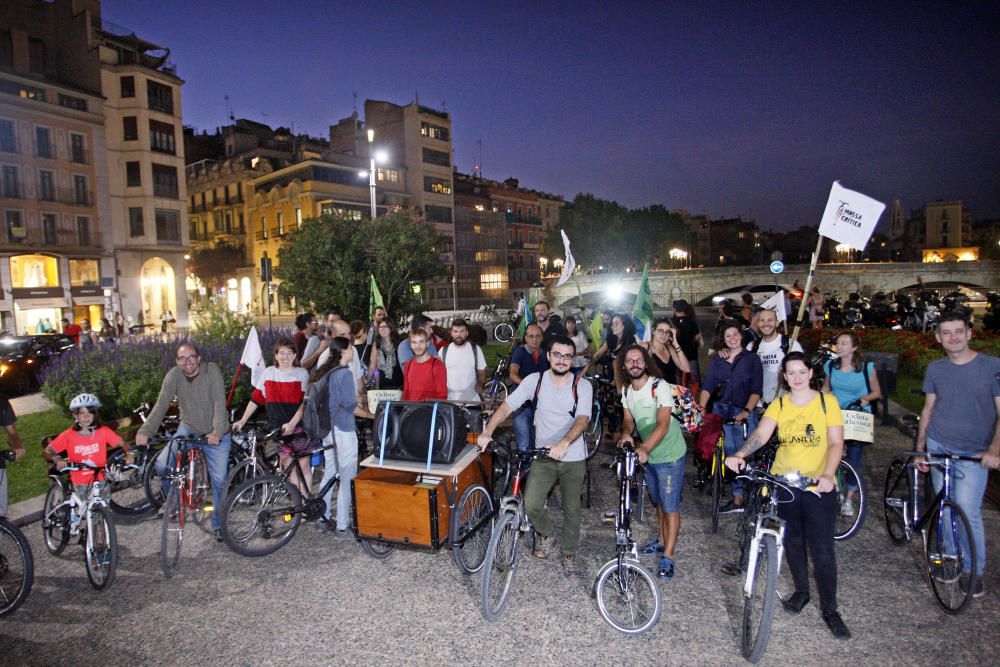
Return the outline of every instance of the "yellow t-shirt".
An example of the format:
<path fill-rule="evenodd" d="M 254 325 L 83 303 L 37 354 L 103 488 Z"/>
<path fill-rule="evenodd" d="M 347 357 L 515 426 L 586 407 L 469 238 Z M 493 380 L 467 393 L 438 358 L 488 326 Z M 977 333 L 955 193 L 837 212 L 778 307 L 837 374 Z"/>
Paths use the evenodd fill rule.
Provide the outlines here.
<path fill-rule="evenodd" d="M 819 395 L 803 407 L 796 406 L 787 394 L 781 401 L 776 400 L 771 403 L 763 416 L 775 420 L 780 441 L 772 468 L 772 474 L 780 475 L 795 471 L 811 478 L 818 478 L 825 468 L 828 453 L 827 430 L 828 426 L 843 426 L 843 419 L 837 400 L 830 394 L 825 394 L 825 415 Z"/>

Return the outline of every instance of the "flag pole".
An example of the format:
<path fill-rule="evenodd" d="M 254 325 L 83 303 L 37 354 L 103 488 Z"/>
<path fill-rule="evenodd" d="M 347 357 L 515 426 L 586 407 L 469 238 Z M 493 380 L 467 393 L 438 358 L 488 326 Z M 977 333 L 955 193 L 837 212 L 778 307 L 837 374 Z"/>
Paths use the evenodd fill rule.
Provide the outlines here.
<path fill-rule="evenodd" d="M 812 256 L 806 283 L 796 318 L 795 325 L 789 344 L 790 348 L 796 341 L 800 332 L 807 300 L 810 296 L 810 292 L 823 241 L 825 237 L 820 233 L 816 248 Z"/>
<path fill-rule="evenodd" d="M 239 362 L 230 391 L 227 398 L 226 405 L 228 410 L 231 403 L 243 365 L 243 364 Z"/>

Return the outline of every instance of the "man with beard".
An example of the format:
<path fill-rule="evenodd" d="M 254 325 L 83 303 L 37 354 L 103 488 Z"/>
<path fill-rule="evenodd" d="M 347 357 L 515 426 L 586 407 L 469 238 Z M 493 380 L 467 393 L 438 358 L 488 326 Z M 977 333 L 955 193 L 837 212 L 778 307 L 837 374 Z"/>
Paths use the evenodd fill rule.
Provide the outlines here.
<path fill-rule="evenodd" d="M 469 332 L 467 321 L 458 317 L 452 323 L 450 331 L 452 342 L 441 349 L 439 356 L 445 364 L 447 373 L 448 399 L 454 401 L 477 402 L 481 400 L 480 396 L 486 375 L 486 362 L 481 348 L 468 340 Z"/>
<path fill-rule="evenodd" d="M 545 558 L 554 551 L 554 526 L 544 509 L 545 499 L 557 481 L 561 486 L 563 521 L 561 536 L 562 566 L 566 578 L 576 579 L 575 556 L 579 546 L 581 499 L 586 470 L 586 446 L 582 436 L 590 420 L 593 396 L 590 382 L 581 382 L 570 371 L 575 349 L 573 342 L 565 336 L 554 337 L 548 353 L 549 371 L 528 375 L 495 412 L 477 441 L 480 448 L 485 449 L 492 439 L 494 431 L 513 412 L 529 401 L 533 403 L 534 417 L 535 447 L 548 450 L 548 457 L 537 459 L 532 465 L 524 496 L 526 512 L 537 533 L 535 556 Z"/>
<path fill-rule="evenodd" d="M 564 328 L 560 323 L 550 320 L 550 308 L 548 303 L 544 301 L 538 301 L 534 307 L 535 322 L 542 330 L 543 336 L 542 345 L 542 349 L 548 350 L 554 338 L 561 336 L 566 336 L 566 332 Z"/>
<path fill-rule="evenodd" d="M 670 579 L 674 574 L 674 551 L 680 527 L 679 509 L 684 473 L 685 442 L 679 426 L 672 418 L 673 396 L 671 385 L 668 381 L 650 375 L 651 363 L 645 349 L 638 345 L 632 345 L 625 351 L 624 364 L 628 379 L 623 391 L 624 422 L 619 445 L 635 446 L 631 435 L 636 428 L 643 441 L 636 448 L 639 461 L 645 464 L 645 480 L 657 509 L 658 537 L 642 547 L 639 552 L 646 555 L 661 554 L 657 571 L 659 578 Z"/>
<path fill-rule="evenodd" d="M 782 361 L 789 351 L 802 351 L 801 345 L 796 341 L 790 344 L 788 336 L 777 332 L 778 321 L 776 313 L 769 309 L 762 309 L 757 315 L 757 322 L 761 338 L 749 344 L 746 349 L 757 353 L 760 358 L 763 370 L 763 386 L 760 405 L 765 408 L 776 398 L 779 385 L 778 373 Z"/>

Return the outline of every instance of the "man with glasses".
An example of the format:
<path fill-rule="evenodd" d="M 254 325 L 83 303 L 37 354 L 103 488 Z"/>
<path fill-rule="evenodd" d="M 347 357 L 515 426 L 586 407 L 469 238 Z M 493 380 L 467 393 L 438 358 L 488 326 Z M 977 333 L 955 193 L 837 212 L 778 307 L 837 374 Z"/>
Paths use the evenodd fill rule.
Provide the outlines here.
<path fill-rule="evenodd" d="M 491 442 L 494 431 L 513 412 L 528 402 L 532 403 L 534 415 L 535 447 L 548 449 L 549 458 L 535 460 L 528 478 L 524 496 L 526 512 L 537 533 L 535 556 L 545 558 L 554 551 L 554 526 L 544 509 L 546 497 L 558 481 L 561 489 L 563 518 L 561 537 L 562 564 L 565 577 L 576 579 L 575 556 L 579 546 L 581 499 L 586 471 L 586 446 L 582 436 L 591 418 L 592 390 L 590 382 L 581 382 L 570 371 L 576 347 L 566 335 L 553 338 L 548 354 L 549 371 L 528 375 L 495 412 L 477 441 L 482 450 Z"/>
<path fill-rule="evenodd" d="M 156 402 L 146 421 L 135 435 L 136 446 L 146 446 L 150 436 L 156 433 L 168 408 L 175 396 L 179 407 L 181 421 L 176 433 L 177 437 L 193 436 L 204 437 L 205 445 L 192 445 L 203 450 L 208 467 L 213 499 L 212 526 L 217 540 L 222 541 L 220 529 L 220 515 L 227 488 L 228 459 L 231 443 L 226 402 L 226 393 L 222 374 L 217 364 L 202 361 L 198 350 L 192 343 L 183 343 L 176 350 L 176 367 L 166 373 Z M 162 475 L 169 469 L 171 457 L 176 455 L 176 449 L 172 444 L 161 451 L 155 462 L 157 474 Z M 168 490 L 169 483 L 164 480 L 164 496 Z"/>

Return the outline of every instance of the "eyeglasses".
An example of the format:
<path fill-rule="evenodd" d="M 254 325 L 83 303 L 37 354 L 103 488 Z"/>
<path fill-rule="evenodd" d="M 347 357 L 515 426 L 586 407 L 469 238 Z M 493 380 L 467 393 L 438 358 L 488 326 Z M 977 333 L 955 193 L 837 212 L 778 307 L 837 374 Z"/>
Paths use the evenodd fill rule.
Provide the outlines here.
<path fill-rule="evenodd" d="M 655 328 L 654 333 L 659 334 L 667 334 L 671 331 L 668 329 L 656 329 Z"/>
<path fill-rule="evenodd" d="M 560 353 L 553 351 L 549 353 L 551 354 L 555 360 L 566 360 L 568 361 L 573 359 L 575 355 L 571 353 L 567 354 Z"/>

